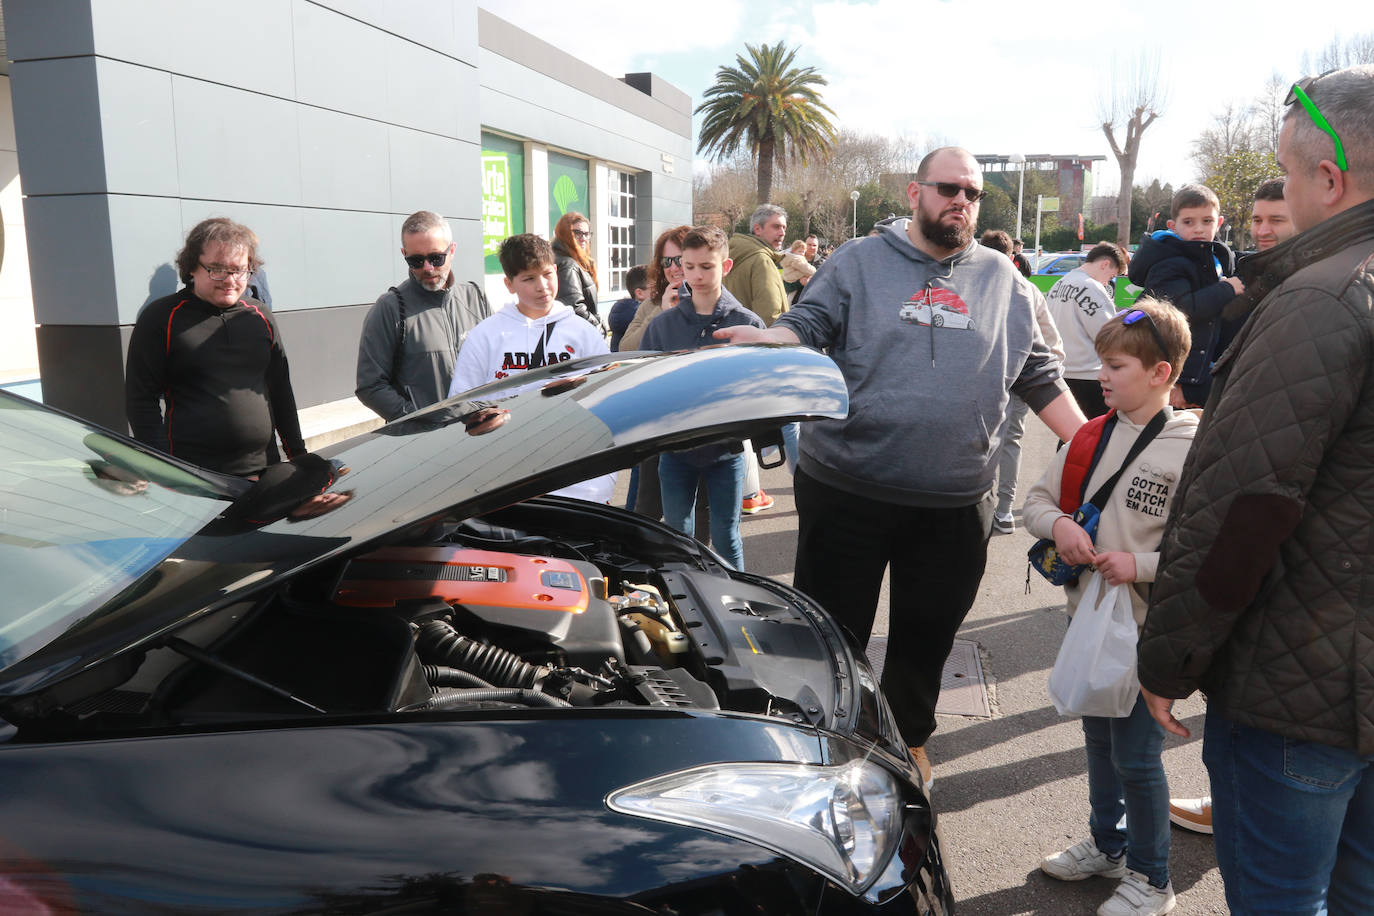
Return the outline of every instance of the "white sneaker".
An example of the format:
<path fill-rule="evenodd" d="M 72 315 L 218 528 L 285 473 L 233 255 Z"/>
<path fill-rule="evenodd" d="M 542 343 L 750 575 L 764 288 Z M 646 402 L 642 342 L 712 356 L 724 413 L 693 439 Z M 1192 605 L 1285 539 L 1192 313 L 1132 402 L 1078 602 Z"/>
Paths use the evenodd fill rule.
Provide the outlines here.
<path fill-rule="evenodd" d="M 1091 837 L 1068 849 L 1043 859 L 1040 866 L 1041 870 L 1050 876 L 1063 881 L 1076 881 L 1099 875 L 1104 877 L 1119 878 L 1126 876 L 1127 872 L 1124 862 L 1124 854 L 1113 859 L 1100 851 Z"/>
<path fill-rule="evenodd" d="M 1175 907 L 1176 899 L 1171 882 L 1163 888 L 1157 888 L 1150 884 L 1146 876 L 1133 870 L 1127 870 L 1126 877 L 1121 881 L 1113 895 L 1097 910 L 1098 916 L 1159 916 L 1170 913 Z"/>
<path fill-rule="evenodd" d="M 1011 512 L 994 512 L 994 527 L 998 532 L 1009 534 L 1015 532 L 1015 527 L 1014 518 Z"/>

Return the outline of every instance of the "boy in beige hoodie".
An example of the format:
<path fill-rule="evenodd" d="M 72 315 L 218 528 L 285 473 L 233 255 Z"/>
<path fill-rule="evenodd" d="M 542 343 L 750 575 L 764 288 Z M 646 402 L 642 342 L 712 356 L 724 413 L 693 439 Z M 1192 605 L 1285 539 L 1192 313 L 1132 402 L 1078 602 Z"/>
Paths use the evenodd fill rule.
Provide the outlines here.
<path fill-rule="evenodd" d="M 1169 395 L 1192 345 L 1187 318 L 1168 303 L 1145 298 L 1101 327 L 1094 342 L 1103 364 L 1098 376 L 1107 406 L 1115 413 L 1101 433 L 1106 440 L 1082 490 L 1085 501 L 1121 467 L 1137 438 L 1156 415 L 1163 413 L 1163 427 L 1126 467 L 1100 508 L 1096 542 L 1061 509 L 1060 493 L 1068 447 L 1060 450 L 1042 479 L 1030 491 L 1023 511 L 1027 529 L 1034 537 L 1052 537 L 1063 560 L 1074 564 L 1091 563 L 1107 585 L 1129 584 L 1136 625 L 1143 625 L 1149 584 L 1155 579 L 1165 518 L 1198 423 L 1196 413 L 1168 408 Z M 1164 914 L 1172 911 L 1175 899 L 1169 878 L 1168 790 L 1161 759 L 1163 732 L 1140 699 L 1127 718 L 1083 717 L 1090 792 L 1090 838 L 1041 862 L 1042 871 L 1061 880 L 1079 880 L 1096 875 L 1123 878 L 1115 893 L 1098 911 L 1103 916 Z M 1087 580 L 1066 587 L 1067 611 L 1072 616 Z"/>

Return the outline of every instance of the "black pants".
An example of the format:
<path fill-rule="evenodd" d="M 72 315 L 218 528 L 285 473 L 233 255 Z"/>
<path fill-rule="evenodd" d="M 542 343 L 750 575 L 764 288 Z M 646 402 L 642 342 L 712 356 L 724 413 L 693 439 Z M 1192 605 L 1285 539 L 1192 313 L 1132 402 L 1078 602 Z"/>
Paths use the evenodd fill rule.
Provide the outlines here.
<path fill-rule="evenodd" d="M 1103 396 L 1100 383 L 1096 380 L 1074 379 L 1066 378 L 1065 381 L 1072 395 L 1087 419 L 1092 419 L 1107 413 L 1108 409 Z"/>
<path fill-rule="evenodd" d="M 904 739 L 912 746 L 922 746 L 936 727 L 934 715 L 943 667 L 958 629 L 975 600 L 985 565 L 992 520 L 992 494 L 976 504 L 957 508 L 918 508 L 872 500 L 829 487 L 799 470 L 793 479 L 799 526 L 794 585 L 818 601 L 865 645 L 873 627 L 884 569 L 890 568 L 889 635 L 882 685 Z"/>

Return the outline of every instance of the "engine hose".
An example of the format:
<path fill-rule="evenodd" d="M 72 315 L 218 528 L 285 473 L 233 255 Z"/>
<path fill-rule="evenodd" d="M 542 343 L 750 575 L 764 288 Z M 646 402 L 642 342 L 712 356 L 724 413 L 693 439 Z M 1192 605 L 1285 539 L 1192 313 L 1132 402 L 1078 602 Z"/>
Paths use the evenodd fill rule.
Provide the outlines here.
<path fill-rule="evenodd" d="M 422 668 L 425 679 L 434 689 L 443 686 L 454 686 L 484 688 L 492 688 L 496 686 L 472 673 L 455 668 L 431 665 L 424 665 Z"/>
<path fill-rule="evenodd" d="M 420 625 L 416 639 L 416 650 L 422 660 L 434 664 L 457 668 L 474 674 L 492 684 L 503 687 L 532 688 L 544 669 L 525 662 L 513 653 L 495 646 L 484 645 L 458 633 L 451 624 L 441 620 L 432 620 Z"/>
<path fill-rule="evenodd" d="M 564 700 L 536 690 L 513 688 L 494 688 L 492 689 L 449 689 L 438 691 L 427 701 L 407 708 L 413 711 L 420 711 L 442 709 L 474 702 L 487 701 L 498 701 L 520 703 L 530 706 L 555 707 L 568 707 L 572 705 Z"/>

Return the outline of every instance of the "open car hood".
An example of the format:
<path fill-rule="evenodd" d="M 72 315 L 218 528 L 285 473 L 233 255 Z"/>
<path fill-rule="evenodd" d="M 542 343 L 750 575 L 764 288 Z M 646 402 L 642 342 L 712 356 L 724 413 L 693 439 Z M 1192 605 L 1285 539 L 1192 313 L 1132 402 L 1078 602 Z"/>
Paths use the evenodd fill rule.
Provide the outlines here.
<path fill-rule="evenodd" d="M 223 481 L 199 494 L 225 509 L 185 538 L 147 538 L 155 554 L 131 583 L 52 627 L 54 635 L 18 658 L 1 658 L 0 698 L 37 693 L 116 655 L 145 647 L 187 622 L 317 564 L 335 559 L 442 516 L 468 517 L 633 464 L 664 449 L 759 436 L 787 421 L 846 416 L 849 402 L 843 378 L 830 358 L 803 347 L 749 345 L 711 347 L 691 352 L 615 354 L 572 360 L 479 388 L 312 455 L 273 468 L 236 499 Z M 157 454 L 121 439 L 98 453 L 120 465 L 119 451 L 147 461 Z M 183 487 L 149 471 L 147 487 Z M 108 443 L 113 437 L 92 427 L 93 436 Z"/>

